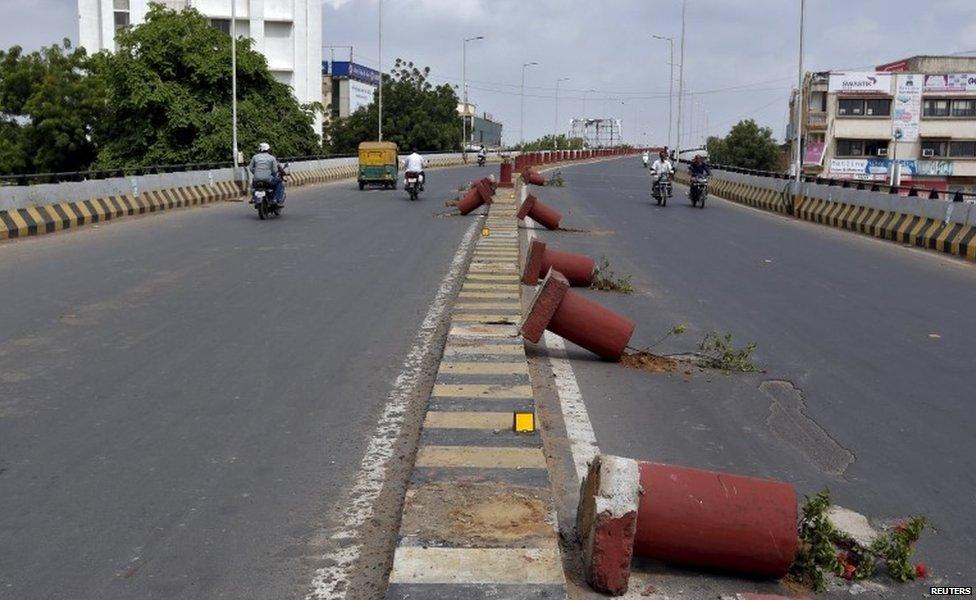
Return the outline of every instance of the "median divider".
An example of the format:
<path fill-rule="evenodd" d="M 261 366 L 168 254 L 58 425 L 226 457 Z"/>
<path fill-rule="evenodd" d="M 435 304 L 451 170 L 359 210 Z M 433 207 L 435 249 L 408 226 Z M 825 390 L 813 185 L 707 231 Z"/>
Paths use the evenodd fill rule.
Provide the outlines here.
<path fill-rule="evenodd" d="M 519 244 L 515 200 L 507 194 L 494 196 L 453 311 L 445 349 L 427 407 L 414 466 L 404 500 L 399 538 L 389 579 L 387 598 L 565 598 L 566 588 L 556 531 L 554 507 L 524 347 L 516 329 L 522 313 L 519 291 Z"/>

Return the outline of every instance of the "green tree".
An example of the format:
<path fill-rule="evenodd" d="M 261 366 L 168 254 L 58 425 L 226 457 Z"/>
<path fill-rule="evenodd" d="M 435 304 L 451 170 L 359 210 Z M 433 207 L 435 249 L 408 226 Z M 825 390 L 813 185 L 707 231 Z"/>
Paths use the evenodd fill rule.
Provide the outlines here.
<path fill-rule="evenodd" d="M 90 61 L 84 49 L 73 49 L 66 38 L 60 46 L 56 45 L 25 55 L 20 47 L 15 46 L 6 51 L 0 50 L 0 174 L 13 174 L 81 170 L 89 167 L 97 154 L 92 137 L 94 125 L 105 112 L 105 92 L 99 80 L 91 76 L 89 69 Z"/>
<path fill-rule="evenodd" d="M 172 11 L 155 4 L 150 7 L 145 23 L 118 33 L 116 54 L 99 54 L 94 60 L 97 72 L 108 90 L 108 117 L 99 122 L 94 136 L 99 145 L 98 166 L 118 167 L 231 160 L 231 38 L 210 26 L 208 20 L 195 10 Z M 239 38 L 237 42 L 239 147 L 245 154 L 255 149 L 259 142 L 268 141 L 278 156 L 312 155 L 320 152 L 319 141 L 313 130 L 315 105 L 302 106 L 294 98 L 288 86 L 275 80 L 264 57 L 251 49 L 251 40 Z"/>
<path fill-rule="evenodd" d="M 428 151 L 448 151 L 460 149 L 461 121 L 457 112 L 458 98 L 454 90 L 448 85 L 433 86 L 429 81 L 430 67 L 420 69 L 410 62 L 398 58 L 390 74 L 383 74 L 383 140 L 395 142 L 402 149 L 415 148 Z M 329 152 L 341 154 L 354 153 L 361 141 L 375 140 L 377 135 L 378 105 L 374 98 L 374 103 L 360 108 L 346 119 L 336 119 L 325 127 L 326 148 Z"/>
<path fill-rule="evenodd" d="M 765 127 L 760 127 L 751 119 L 739 121 L 730 131 L 725 138 L 711 137 L 707 140 L 707 149 L 711 163 L 760 170 L 772 170 L 776 168 L 779 152 L 779 148 L 773 136 L 771 128 Z"/>
<path fill-rule="evenodd" d="M 578 150 L 585 148 L 585 139 L 577 137 L 569 138 L 564 134 L 556 136 L 550 134 L 536 140 L 517 145 L 513 149 L 524 151 L 572 150 Z"/>

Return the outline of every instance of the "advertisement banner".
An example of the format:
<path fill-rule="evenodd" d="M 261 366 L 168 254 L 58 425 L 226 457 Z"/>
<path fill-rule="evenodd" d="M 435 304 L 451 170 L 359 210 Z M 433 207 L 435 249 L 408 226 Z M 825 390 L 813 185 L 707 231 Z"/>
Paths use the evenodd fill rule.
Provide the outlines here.
<path fill-rule="evenodd" d="M 924 91 L 928 93 L 953 93 L 976 92 L 976 74 L 931 74 L 925 76 L 924 87 Z"/>
<path fill-rule="evenodd" d="M 832 174 L 847 175 L 885 175 L 889 173 L 893 161 L 886 159 L 831 159 L 829 172 Z M 912 160 L 898 160 L 903 174 L 908 175 L 913 175 L 917 174 L 917 165 L 918 161 Z"/>
<path fill-rule="evenodd" d="M 825 141 L 820 140 L 818 141 L 807 141 L 805 145 L 804 161 L 803 165 L 821 165 L 826 147 Z"/>
<path fill-rule="evenodd" d="M 349 81 L 349 110 L 350 114 L 362 107 L 372 104 L 374 100 L 374 93 L 377 87 L 351 79 Z"/>
<path fill-rule="evenodd" d="M 861 72 L 832 72 L 829 78 L 828 93 L 851 94 L 869 93 L 876 94 L 891 94 L 891 73 Z"/>
<path fill-rule="evenodd" d="M 919 139 L 919 126 L 922 108 L 922 88 L 920 76 L 912 74 L 899 74 L 896 79 L 896 92 L 894 100 L 894 114 L 892 128 L 892 134 L 894 141 L 915 142 Z"/>
<path fill-rule="evenodd" d="M 867 173 L 867 159 L 832 159 L 830 165 L 829 172 L 835 174 L 863 174 Z"/>
<path fill-rule="evenodd" d="M 929 160 L 927 161 L 918 161 L 916 174 L 920 176 L 953 176 L 953 162 L 945 160 Z"/>

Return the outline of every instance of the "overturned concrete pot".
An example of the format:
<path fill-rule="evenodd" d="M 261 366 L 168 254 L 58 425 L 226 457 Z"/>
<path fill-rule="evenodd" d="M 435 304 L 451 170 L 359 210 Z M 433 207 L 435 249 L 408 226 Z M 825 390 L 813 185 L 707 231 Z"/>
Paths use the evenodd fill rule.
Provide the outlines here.
<path fill-rule="evenodd" d="M 634 322 L 572 290 L 566 277 L 554 269 L 550 269 L 534 297 L 528 314 L 520 326 L 520 331 L 524 338 L 537 344 L 544 331 L 548 330 L 584 348 L 606 360 L 619 362 L 636 326 Z"/>
<path fill-rule="evenodd" d="M 528 217 L 542 225 L 548 229 L 553 230 L 558 229 L 562 214 L 538 200 L 535 196 L 530 194 L 522 203 L 516 215 L 518 219 L 523 220 Z"/>
<path fill-rule="evenodd" d="M 584 568 L 587 580 L 596 590 L 617 595 L 626 592 L 630 565 L 621 559 L 628 554 L 679 566 L 726 572 L 757 578 L 779 578 L 785 575 L 794 559 L 798 543 L 797 526 L 797 500 L 794 487 L 784 482 L 615 457 L 601 456 L 594 460 L 583 484 L 577 523 L 584 546 Z M 634 488 L 639 489 L 633 533 L 630 528 L 634 506 Z"/>
<path fill-rule="evenodd" d="M 549 249 L 545 243 L 539 240 L 533 240 L 530 245 L 521 280 L 524 285 L 536 285 L 541 277 L 545 276 L 551 268 L 563 274 L 573 287 L 587 287 L 592 283 L 595 269 L 595 261 L 588 256 Z"/>
<path fill-rule="evenodd" d="M 522 177 L 524 181 L 528 184 L 540 186 L 545 186 L 545 180 L 542 175 L 533 169 L 526 169 L 522 171 Z"/>

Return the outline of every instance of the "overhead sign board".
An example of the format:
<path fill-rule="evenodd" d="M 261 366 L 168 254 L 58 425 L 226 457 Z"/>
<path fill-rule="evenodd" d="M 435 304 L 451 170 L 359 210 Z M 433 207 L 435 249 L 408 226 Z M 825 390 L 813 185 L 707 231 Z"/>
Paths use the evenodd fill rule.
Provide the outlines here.
<path fill-rule="evenodd" d="M 959 73 L 955 74 L 933 74 L 925 75 L 924 86 L 925 93 L 955 93 L 976 92 L 976 74 L 966 74 Z"/>
<path fill-rule="evenodd" d="M 864 93 L 879 94 L 891 94 L 891 73 L 863 72 L 831 72 L 828 87 L 828 93 L 849 94 L 860 94 Z"/>
<path fill-rule="evenodd" d="M 911 74 L 898 74 L 896 80 L 896 92 L 894 100 L 894 111 L 892 126 L 892 136 L 895 141 L 910 142 L 916 142 L 919 137 L 920 120 L 922 109 L 922 76 Z"/>

